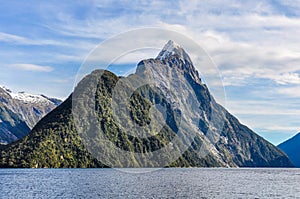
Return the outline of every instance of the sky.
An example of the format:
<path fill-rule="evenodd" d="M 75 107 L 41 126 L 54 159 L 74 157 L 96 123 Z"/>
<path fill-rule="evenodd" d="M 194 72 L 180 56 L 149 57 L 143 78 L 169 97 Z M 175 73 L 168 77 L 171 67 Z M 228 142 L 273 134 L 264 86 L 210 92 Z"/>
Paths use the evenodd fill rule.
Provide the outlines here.
<path fill-rule="evenodd" d="M 226 101 L 223 105 L 244 124 L 266 139 L 274 144 L 278 144 L 300 131 L 300 5 L 300 1 L 294 0 L 203 0 L 161 1 L 153 0 L 137 1 L 133 0 L 115 1 L 110 0 L 62 1 L 41 1 L 37 0 L 19 1 L 8 1 L 0 0 L 0 84 L 16 91 L 24 91 L 36 94 L 45 94 L 49 96 L 64 99 L 72 92 L 80 66 L 93 49 L 100 43 L 121 33 L 140 28 L 153 27 L 176 31 L 191 38 L 206 51 L 219 70 L 225 90 Z M 136 64 L 137 60 L 133 58 L 125 61 L 123 65 Z M 153 50 L 143 54 L 147 58 L 156 56 Z"/>

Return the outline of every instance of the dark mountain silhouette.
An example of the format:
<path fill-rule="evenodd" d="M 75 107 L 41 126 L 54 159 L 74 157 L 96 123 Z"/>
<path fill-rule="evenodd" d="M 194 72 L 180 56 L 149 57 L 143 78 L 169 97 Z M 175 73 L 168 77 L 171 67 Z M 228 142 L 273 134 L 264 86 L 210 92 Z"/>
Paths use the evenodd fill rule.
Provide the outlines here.
<path fill-rule="evenodd" d="M 300 147 L 300 132 L 293 137 L 284 142 L 277 146 L 286 153 L 292 162 L 296 167 L 300 167 L 300 157 L 299 153 Z"/>

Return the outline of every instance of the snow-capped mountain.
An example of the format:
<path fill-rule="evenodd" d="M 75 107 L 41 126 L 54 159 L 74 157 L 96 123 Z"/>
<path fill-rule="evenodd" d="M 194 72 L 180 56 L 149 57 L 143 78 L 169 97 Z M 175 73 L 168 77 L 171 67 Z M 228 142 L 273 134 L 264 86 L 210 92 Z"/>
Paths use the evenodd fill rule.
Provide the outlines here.
<path fill-rule="evenodd" d="M 53 98 L 50 98 L 44 95 L 39 95 L 27 93 L 23 91 L 21 92 L 13 92 L 9 89 L 4 86 L 1 86 L 0 84 L 0 89 L 1 89 L 7 92 L 13 99 L 17 100 L 22 101 L 25 103 L 37 103 L 54 104 L 60 104 L 61 102 L 61 100 Z"/>
<path fill-rule="evenodd" d="M 168 57 L 172 56 L 173 55 L 178 55 L 182 60 L 185 64 L 185 62 L 192 63 L 192 62 L 189 56 L 183 49 L 180 45 L 171 40 L 169 40 L 158 55 L 156 59 L 163 60 Z"/>
<path fill-rule="evenodd" d="M 61 101 L 57 99 L 48 97 L 43 95 L 30 94 L 25 92 L 13 92 L 9 89 L 4 86 L 0 86 L 0 143 L 6 144 L 17 140 L 21 138 L 26 135 L 35 124 L 43 117 L 61 103 Z"/>
<path fill-rule="evenodd" d="M 20 92 L 16 93 L 10 93 L 11 97 L 17 100 L 22 101 L 25 103 L 44 103 L 49 104 L 52 102 L 50 101 L 46 98 L 41 95 L 35 95 L 23 92 Z"/>
<path fill-rule="evenodd" d="M 5 148 L 0 154 L 0 167 L 23 167 L 53 168 L 62 167 L 66 168 L 91 167 L 105 167 L 109 166 L 118 168 L 139 167 L 163 167 L 167 166 L 178 167 L 289 167 L 293 166 L 288 157 L 279 149 L 256 134 L 250 129 L 241 123 L 223 107 L 216 102 L 207 87 L 201 80 L 197 71 L 185 50 L 170 40 L 155 59 L 146 59 L 139 62 L 137 66 L 136 72 L 126 77 L 120 77 L 106 70 L 95 70 L 80 81 L 70 97 L 38 123 L 26 138 Z"/>

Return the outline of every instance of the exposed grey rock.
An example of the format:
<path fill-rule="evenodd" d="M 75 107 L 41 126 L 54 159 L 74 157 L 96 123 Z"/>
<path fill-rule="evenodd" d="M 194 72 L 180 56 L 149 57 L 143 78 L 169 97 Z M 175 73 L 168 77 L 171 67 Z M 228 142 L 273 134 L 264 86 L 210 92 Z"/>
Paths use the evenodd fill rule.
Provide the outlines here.
<path fill-rule="evenodd" d="M 287 156 L 279 149 L 242 124 L 222 106 L 218 104 L 210 93 L 206 85 L 202 82 L 187 53 L 178 45 L 170 40 L 156 58 L 141 61 L 137 67 L 136 73 L 125 77 L 119 77 L 108 71 L 96 70 L 86 77 L 80 82 L 72 95 L 61 105 L 41 120 L 27 136 L 18 142 L 7 146 L 0 154 L 0 165 L 6 167 L 53 167 L 99 167 L 115 165 L 122 167 L 161 167 L 161 160 L 167 160 L 169 164 L 164 166 L 189 167 L 292 167 L 293 165 Z M 154 116 L 150 118 L 151 108 L 155 105 L 166 111 L 167 118 L 163 113 L 155 112 Z M 165 126 L 158 132 L 151 132 L 162 124 Z M 107 148 L 99 148 L 100 143 L 109 143 Z M 156 157 L 155 152 L 160 150 L 165 152 Z M 128 156 L 120 156 L 119 151 L 124 151 Z M 174 137 L 179 137 L 178 142 L 173 143 Z M 187 147 L 185 151 L 180 150 L 182 146 Z M 68 157 L 61 160 L 59 156 Z M 154 121 L 154 126 L 148 124 Z M 27 153 L 18 153 L 25 150 Z M 138 132 L 133 132 L 135 127 Z"/>
<path fill-rule="evenodd" d="M 174 109 L 179 109 L 184 119 L 189 127 L 185 133 L 196 135 L 199 139 L 199 145 L 204 145 L 201 149 L 203 154 L 203 149 L 206 148 L 222 166 L 258 166 L 262 167 L 285 166 L 293 166 L 285 154 L 276 147 L 256 134 L 247 127 L 243 125 L 223 107 L 216 102 L 210 93 L 206 85 L 202 83 L 198 72 L 193 65 L 189 56 L 180 46 L 172 41 L 169 41 L 158 55 L 156 59 L 150 59 L 141 61 L 138 65 L 136 74 L 152 82 L 164 92 L 164 94 L 172 105 Z"/>
<path fill-rule="evenodd" d="M 24 92 L 14 93 L 10 90 L 4 87 L 0 87 L 0 109 L 1 113 L 0 120 L 0 142 L 6 144 L 17 140 L 21 138 L 25 135 L 29 133 L 30 129 L 43 117 L 61 103 L 61 101 L 57 99 L 52 99 L 42 95 L 34 95 L 28 94 Z"/>

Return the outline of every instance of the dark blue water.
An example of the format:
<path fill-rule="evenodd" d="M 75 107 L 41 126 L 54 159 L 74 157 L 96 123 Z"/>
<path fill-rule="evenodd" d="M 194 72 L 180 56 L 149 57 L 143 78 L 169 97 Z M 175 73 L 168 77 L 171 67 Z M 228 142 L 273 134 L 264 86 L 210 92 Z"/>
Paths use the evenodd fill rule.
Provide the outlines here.
<path fill-rule="evenodd" d="M 132 173 L 135 172 L 144 172 L 145 170 L 128 169 L 130 173 L 112 169 L 0 169 L 0 198 L 87 198 L 273 198 L 300 198 L 300 169 L 196 169 L 198 168 L 180 169 L 175 169 L 151 170 L 146 173 Z"/>

